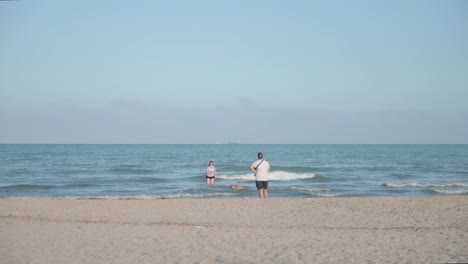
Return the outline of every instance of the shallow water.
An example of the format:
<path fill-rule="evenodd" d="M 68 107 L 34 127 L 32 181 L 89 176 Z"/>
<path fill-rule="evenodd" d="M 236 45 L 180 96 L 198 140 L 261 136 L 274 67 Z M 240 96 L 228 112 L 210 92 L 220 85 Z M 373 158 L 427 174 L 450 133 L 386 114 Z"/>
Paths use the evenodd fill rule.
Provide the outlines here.
<path fill-rule="evenodd" d="M 253 175 L 248 168 L 256 158 L 256 153 L 262 151 L 271 165 L 270 184 L 270 198 L 354 197 L 389 196 L 433 196 L 468 195 L 468 145 L 255 145 L 233 144 L 205 145 L 40 145 L 30 144 L 18 145 L 2 144 L 0 148 L 0 198 L 19 198 L 118 199 L 199 198 L 250 198 L 257 197 Z M 204 172 L 210 160 L 214 160 L 218 175 L 214 187 L 206 188 Z M 240 191 L 230 191 L 229 184 L 243 184 L 246 188 Z"/>

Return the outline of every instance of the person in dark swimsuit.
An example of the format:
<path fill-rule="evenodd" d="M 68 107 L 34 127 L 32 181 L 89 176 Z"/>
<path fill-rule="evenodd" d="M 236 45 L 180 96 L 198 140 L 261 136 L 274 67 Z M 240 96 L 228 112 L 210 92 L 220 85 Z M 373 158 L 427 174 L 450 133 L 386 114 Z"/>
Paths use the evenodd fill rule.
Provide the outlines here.
<path fill-rule="evenodd" d="M 216 169 L 214 165 L 213 161 L 210 161 L 208 166 L 206 170 L 206 182 L 207 186 L 211 186 L 214 185 L 214 181 L 216 174 Z"/>

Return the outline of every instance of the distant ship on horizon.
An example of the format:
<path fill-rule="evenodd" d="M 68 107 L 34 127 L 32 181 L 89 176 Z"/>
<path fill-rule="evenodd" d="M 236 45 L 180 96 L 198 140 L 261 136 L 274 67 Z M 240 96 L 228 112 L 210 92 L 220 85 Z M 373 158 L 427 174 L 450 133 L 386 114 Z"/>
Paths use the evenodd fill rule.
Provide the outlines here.
<path fill-rule="evenodd" d="M 241 144 L 241 141 L 239 140 L 237 141 L 230 141 L 219 143 L 219 142 L 215 144 Z"/>

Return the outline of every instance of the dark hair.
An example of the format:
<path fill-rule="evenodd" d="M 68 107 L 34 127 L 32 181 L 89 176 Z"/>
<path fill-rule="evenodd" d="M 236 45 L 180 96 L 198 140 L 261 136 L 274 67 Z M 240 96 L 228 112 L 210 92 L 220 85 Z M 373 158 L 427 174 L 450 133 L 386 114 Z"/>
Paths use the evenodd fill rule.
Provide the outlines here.
<path fill-rule="evenodd" d="M 209 166 L 212 162 L 214 165 L 214 162 L 212 161 L 210 161 L 208 165 Z"/>
<path fill-rule="evenodd" d="M 257 155 L 259 159 L 262 159 L 263 157 L 263 153 L 261 152 L 260 151 Z"/>

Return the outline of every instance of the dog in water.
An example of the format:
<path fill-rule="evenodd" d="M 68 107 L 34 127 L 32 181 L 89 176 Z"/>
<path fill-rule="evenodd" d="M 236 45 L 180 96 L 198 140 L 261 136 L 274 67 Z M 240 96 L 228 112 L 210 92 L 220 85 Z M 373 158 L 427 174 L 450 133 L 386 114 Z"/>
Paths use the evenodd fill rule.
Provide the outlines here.
<path fill-rule="evenodd" d="M 230 188 L 233 190 L 240 190 L 244 189 L 244 187 L 241 183 L 241 185 L 230 185 Z"/>

